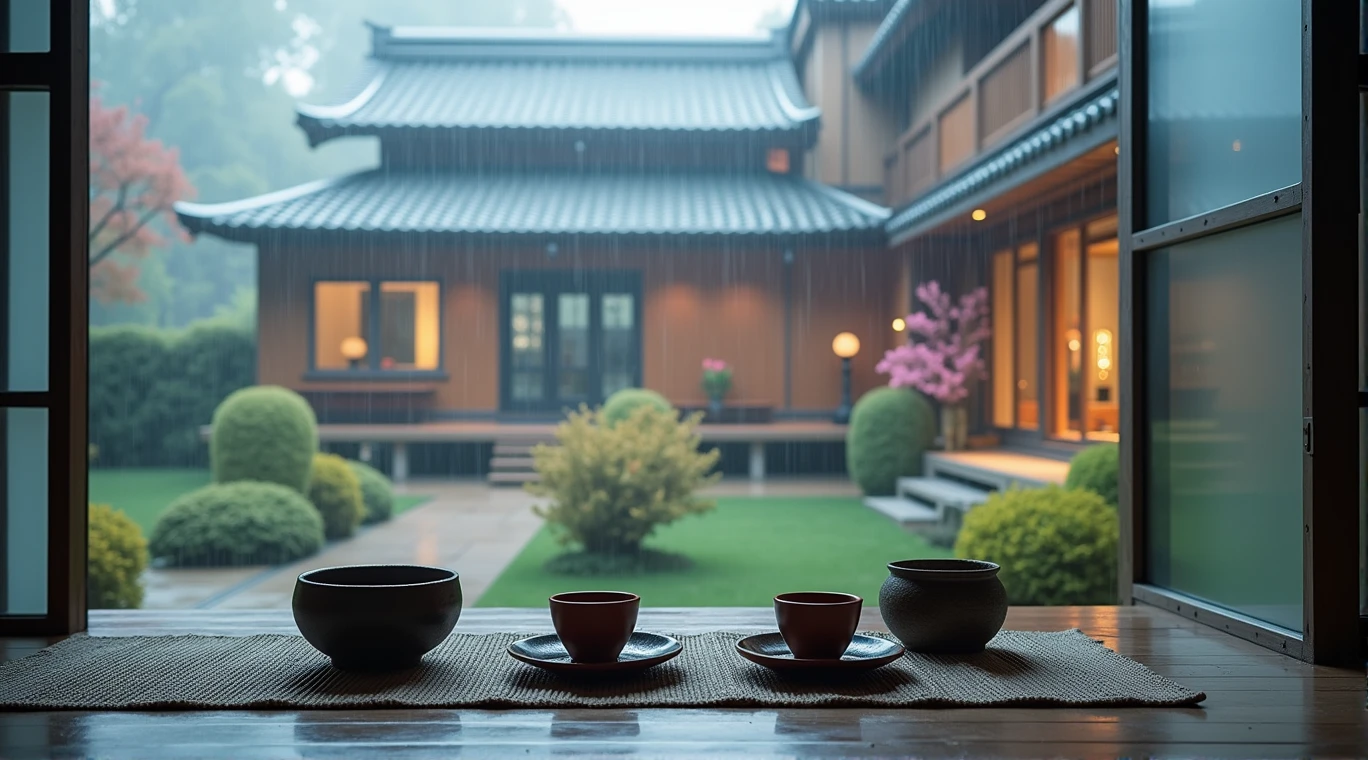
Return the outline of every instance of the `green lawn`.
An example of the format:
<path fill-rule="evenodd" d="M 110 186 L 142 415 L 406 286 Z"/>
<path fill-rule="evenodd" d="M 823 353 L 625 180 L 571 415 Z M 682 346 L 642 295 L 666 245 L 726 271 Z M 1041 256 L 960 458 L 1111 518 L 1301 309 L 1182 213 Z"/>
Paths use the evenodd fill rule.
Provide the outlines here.
<path fill-rule="evenodd" d="M 208 470 L 175 468 L 129 468 L 125 469 L 91 469 L 89 475 L 89 498 L 91 502 L 108 504 L 128 514 L 142 529 L 145 535 L 150 535 L 157 518 L 166 507 L 180 496 L 209 483 L 210 477 Z M 394 513 L 397 515 L 428 500 L 429 496 L 415 495 L 396 495 Z"/>
<path fill-rule="evenodd" d="M 605 589 L 629 591 L 640 595 L 644 606 L 770 606 L 774 595 L 787 591 L 828 590 L 859 594 L 870 605 L 877 604 L 878 589 L 887 575 L 886 563 L 898 559 L 951 556 L 949 550 L 932 546 L 862 505 L 856 498 L 720 498 L 716 511 L 662 528 L 647 544 L 651 548 L 688 555 L 695 565 L 680 573 L 588 578 L 552 575 L 543 570 L 543 562 L 563 550 L 545 526 L 477 602 L 480 607 L 544 606 L 549 595 L 563 591 Z"/>

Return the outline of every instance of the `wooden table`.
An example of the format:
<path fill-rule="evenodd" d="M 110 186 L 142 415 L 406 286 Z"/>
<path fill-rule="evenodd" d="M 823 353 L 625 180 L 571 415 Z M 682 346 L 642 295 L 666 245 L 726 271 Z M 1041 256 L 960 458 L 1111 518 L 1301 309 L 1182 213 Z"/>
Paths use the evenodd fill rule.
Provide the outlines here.
<path fill-rule="evenodd" d="M 1051 630 L 1079 627 L 1112 648 L 1209 695 L 1203 707 L 1176 709 L 952 709 L 930 710 L 807 709 L 473 710 L 239 711 L 140 713 L 17 713 L 0 715 L 0 757 L 227 757 L 501 757 L 639 755 L 655 757 L 816 757 L 1013 755 L 1110 756 L 1152 753 L 1234 757 L 1368 754 L 1364 672 L 1312 667 L 1156 609 L 1121 607 L 1013 608 L 1007 622 L 1009 628 Z M 244 634 L 295 631 L 288 612 L 276 611 L 92 612 L 91 635 L 178 633 Z M 772 610 L 752 608 L 643 609 L 640 628 L 680 633 L 772 627 Z M 457 630 L 473 633 L 551 628 L 545 610 L 475 609 L 464 612 Z M 36 651 L 42 640 L 0 640 L 0 656 L 11 658 Z M 876 610 L 865 610 L 864 628 L 882 629 Z"/>

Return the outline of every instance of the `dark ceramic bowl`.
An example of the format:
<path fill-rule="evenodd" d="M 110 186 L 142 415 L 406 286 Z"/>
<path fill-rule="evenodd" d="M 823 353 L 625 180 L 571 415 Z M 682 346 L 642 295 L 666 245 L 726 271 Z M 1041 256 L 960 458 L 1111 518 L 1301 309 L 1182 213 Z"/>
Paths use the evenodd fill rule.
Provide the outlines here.
<path fill-rule="evenodd" d="M 774 599 L 776 618 L 780 633 L 795 658 L 809 660 L 832 660 L 841 658 L 850 645 L 858 624 L 862 606 L 862 598 L 851 594 L 831 592 L 795 592 L 777 595 Z"/>
<path fill-rule="evenodd" d="M 890 575 L 880 589 L 880 612 L 888 628 L 910 651 L 929 653 L 964 653 L 981 651 L 1000 629 L 1008 612 L 1006 591 L 997 576 L 1000 566 L 990 562 L 964 559 L 917 559 L 889 563 Z"/>
<path fill-rule="evenodd" d="M 640 598 L 635 594 L 613 591 L 583 591 L 557 594 L 549 598 L 550 612 L 554 628 L 571 659 L 577 663 L 609 663 L 617 661 L 634 630 L 638 617 Z"/>
<path fill-rule="evenodd" d="M 456 624 L 461 612 L 462 596 L 458 573 L 442 568 L 407 565 L 360 565 L 318 569 L 301 574 L 297 579 L 292 604 L 295 621 L 302 635 L 318 650 L 331 658 L 335 667 L 348 670 L 386 670 L 419 666 L 424 655 L 446 639 Z"/>

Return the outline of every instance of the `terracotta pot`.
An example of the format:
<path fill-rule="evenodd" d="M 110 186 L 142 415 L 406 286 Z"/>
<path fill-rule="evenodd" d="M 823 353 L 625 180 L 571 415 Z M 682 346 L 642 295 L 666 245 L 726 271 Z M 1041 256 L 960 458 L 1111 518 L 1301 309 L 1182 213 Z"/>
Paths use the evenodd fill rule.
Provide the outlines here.
<path fill-rule="evenodd" d="M 640 598 L 635 594 L 611 591 L 562 592 L 549 598 L 550 612 L 554 627 L 572 661 L 579 663 L 599 663 L 616 662 L 633 632 L 638 616 Z"/>
<path fill-rule="evenodd" d="M 863 601 L 861 597 L 851 594 L 831 592 L 794 592 L 774 596 L 776 619 L 782 637 L 795 658 L 805 660 L 840 659 L 850 645 L 858 624 Z"/>
<path fill-rule="evenodd" d="M 1008 605 L 1005 589 L 997 576 L 1000 567 L 992 562 L 958 559 L 919 559 L 896 562 L 888 564 L 890 575 L 881 587 L 879 599 L 880 612 L 890 631 L 911 651 L 930 653 L 964 653 L 981 651 L 1000 629 L 1006 617 Z"/>

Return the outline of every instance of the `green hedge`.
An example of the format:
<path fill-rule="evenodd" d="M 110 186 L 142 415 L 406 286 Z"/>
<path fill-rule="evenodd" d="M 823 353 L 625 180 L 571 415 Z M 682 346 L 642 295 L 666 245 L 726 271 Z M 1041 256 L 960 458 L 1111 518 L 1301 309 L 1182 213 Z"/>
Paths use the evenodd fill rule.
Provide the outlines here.
<path fill-rule="evenodd" d="M 230 393 L 255 382 L 256 345 L 253 331 L 218 320 L 206 320 L 182 330 L 161 330 L 137 326 L 91 328 L 89 352 L 89 429 L 93 466 L 124 467 L 157 466 L 204 466 L 208 462 L 207 448 L 199 436 L 199 427 L 209 424 L 216 406 Z"/>
<path fill-rule="evenodd" d="M 1116 600 L 1118 520 L 1116 511 L 1096 493 L 1051 486 L 1043 489 L 1017 490 L 993 493 L 983 505 L 974 508 L 965 516 L 954 550 L 958 557 L 992 561 L 1002 566 L 1000 576 L 1012 605 L 1088 605 L 1111 604 Z"/>
<path fill-rule="evenodd" d="M 854 405 L 847 433 L 846 444 L 847 469 L 851 478 L 867 496 L 894 494 L 897 478 L 921 474 L 923 454 L 933 444 L 936 433 L 936 422 L 933 407 L 920 393 L 906 388 L 881 387 L 867 392 Z"/>
<path fill-rule="evenodd" d="M 93 609 L 132 609 L 141 606 L 144 594 L 141 575 L 148 563 L 147 543 L 138 525 L 123 512 L 102 504 L 89 504 L 87 605 Z"/>
<path fill-rule="evenodd" d="M 343 458 L 334 454 L 320 453 L 314 455 L 306 495 L 323 519 L 325 538 L 332 540 L 347 538 L 353 535 L 365 516 L 365 509 L 361 484 L 358 476 Z"/>
<path fill-rule="evenodd" d="M 348 464 L 359 480 L 365 509 L 363 524 L 371 524 L 386 521 L 392 517 L 394 506 L 394 498 L 392 481 L 370 465 L 349 459 Z"/>
<path fill-rule="evenodd" d="M 1071 489 L 1086 489 L 1098 494 L 1112 506 L 1116 506 L 1119 501 L 1119 446 L 1115 444 L 1101 444 L 1087 448 L 1075 455 L 1071 461 L 1064 487 Z"/>
<path fill-rule="evenodd" d="M 610 427 L 628 418 L 638 407 L 647 406 L 662 411 L 673 412 L 673 408 L 669 401 L 660 393 L 648 389 L 626 388 L 613 393 L 605 402 L 599 414 L 599 422 Z"/>
<path fill-rule="evenodd" d="M 150 542 L 151 554 L 170 566 L 229 566 L 285 563 L 311 555 L 320 549 L 324 541 L 323 520 L 311 503 L 299 492 L 279 484 L 241 481 L 227 484 L 211 484 L 185 495 L 171 504 L 157 520 Z"/>
<path fill-rule="evenodd" d="M 279 483 L 306 494 L 318 444 L 318 435 L 315 414 L 305 399 L 293 391 L 279 386 L 254 386 L 235 391 L 220 403 L 213 416 L 210 449 L 211 469 L 214 482 L 257 481 Z"/>

